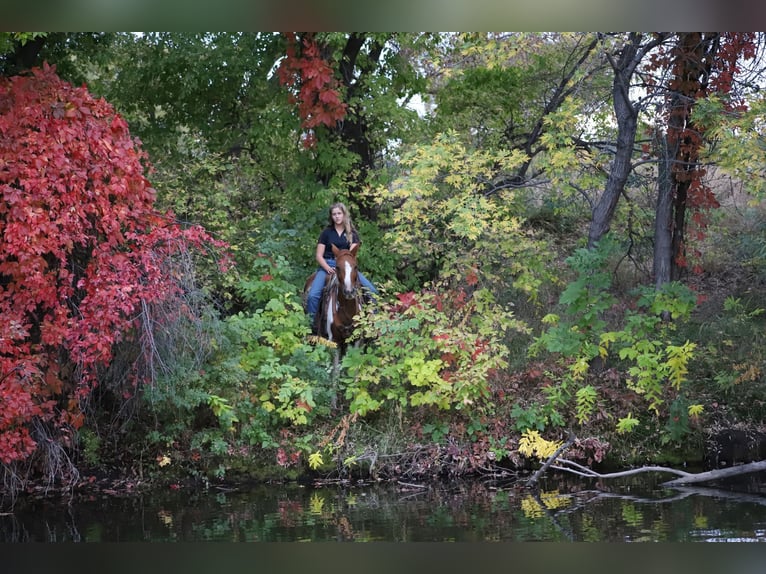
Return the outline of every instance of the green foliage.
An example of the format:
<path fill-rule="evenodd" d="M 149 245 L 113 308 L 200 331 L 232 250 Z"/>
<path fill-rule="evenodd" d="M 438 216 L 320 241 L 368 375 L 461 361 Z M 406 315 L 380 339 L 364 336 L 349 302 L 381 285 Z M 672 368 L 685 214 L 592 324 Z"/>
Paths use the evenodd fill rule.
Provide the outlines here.
<path fill-rule="evenodd" d="M 545 430 L 548 419 L 545 413 L 545 408 L 541 405 L 537 404 L 533 404 L 524 409 L 519 403 L 515 403 L 510 413 L 514 421 L 514 429 L 521 433 L 529 429 L 536 430 L 541 432 Z"/>
<path fill-rule="evenodd" d="M 3 55 L 11 50 L 15 42 L 18 42 L 22 47 L 28 42 L 37 38 L 47 36 L 48 32 L 0 32 L 0 55 Z"/>
<path fill-rule="evenodd" d="M 214 344 L 203 368 L 194 370 L 180 365 L 146 393 L 147 402 L 156 418 L 166 422 L 149 437 L 152 449 L 180 443 L 191 450 L 202 453 L 215 463 L 215 473 L 222 476 L 228 470 L 223 458 L 235 448 L 255 446 L 266 449 L 279 447 L 283 430 L 292 427 L 307 427 L 328 412 L 330 399 L 329 374 L 331 355 L 325 347 L 309 345 L 306 341 L 308 325 L 296 287 L 286 279 L 290 272 L 285 258 L 258 257 L 253 274 L 261 278 L 242 282 L 241 289 L 250 311 L 243 311 L 229 317 L 219 324 Z M 309 452 L 307 444 L 300 448 Z"/>
<path fill-rule="evenodd" d="M 684 438 L 690 431 L 689 423 L 688 400 L 682 395 L 680 395 L 670 404 L 668 420 L 665 427 L 665 431 L 661 439 L 663 443 L 677 442 Z"/>
<path fill-rule="evenodd" d="M 625 433 L 629 433 L 633 431 L 641 422 L 637 419 L 633 418 L 632 413 L 628 413 L 627 416 L 619 419 L 616 428 L 617 432 L 621 434 Z"/>
<path fill-rule="evenodd" d="M 521 115 L 521 107 L 525 104 L 523 95 L 519 92 L 523 89 L 520 69 L 514 68 L 498 68 L 470 68 L 451 78 L 437 94 L 436 103 L 440 118 L 465 137 L 471 137 L 477 147 L 495 148 L 503 144 L 507 145 L 509 118 L 516 121 Z M 512 126 L 521 132 L 521 126 Z"/>
<path fill-rule="evenodd" d="M 101 437 L 96 433 L 89 429 L 84 428 L 79 431 L 78 436 L 80 444 L 81 453 L 86 464 L 94 468 L 99 466 L 102 463 L 100 451 L 102 444 Z"/>
<path fill-rule="evenodd" d="M 402 263 L 402 257 L 396 252 L 386 248 L 385 229 L 371 222 L 355 220 L 355 223 L 362 239 L 362 245 L 359 252 L 358 259 L 360 268 L 364 274 L 374 282 L 379 289 L 384 288 L 386 292 L 394 293 L 417 289 L 421 286 L 417 275 Z"/>
<path fill-rule="evenodd" d="M 701 325 L 699 337 L 706 337 L 706 342 L 703 346 L 704 352 L 700 353 L 691 367 L 694 376 L 701 381 L 711 381 L 714 389 L 730 399 L 735 397 L 749 408 L 761 403 L 763 394 L 763 361 L 765 356 L 764 349 L 764 327 L 766 316 L 759 299 L 749 301 L 739 297 L 728 296 L 723 303 L 722 313 Z"/>
<path fill-rule="evenodd" d="M 746 99 L 746 108 L 739 106 L 737 113 L 728 113 L 727 108 L 733 103 L 727 95 L 712 94 L 696 102 L 693 113 L 693 121 L 707 132 L 708 137 L 717 144 L 703 151 L 705 158 L 715 163 L 717 167 L 737 180 L 744 182 L 748 192 L 757 198 L 763 198 L 766 194 L 766 181 L 764 167 L 766 163 L 766 148 L 763 143 L 761 126 L 766 118 L 766 97 L 760 91 L 756 91 Z"/>
<path fill-rule="evenodd" d="M 729 234 L 735 246 L 734 256 L 741 262 L 743 266 L 756 280 L 763 281 L 766 277 L 766 215 L 760 209 L 753 209 L 744 215 L 751 223 L 743 229 L 732 229 Z"/>
<path fill-rule="evenodd" d="M 736 324 L 747 324 L 752 320 L 763 315 L 766 311 L 765 309 L 759 307 L 748 311 L 741 298 L 729 296 L 725 299 L 723 308 L 726 312 L 732 315 L 732 321 Z"/>
<path fill-rule="evenodd" d="M 143 398 L 149 415 L 156 421 L 162 421 L 161 425 L 149 425 L 148 430 L 137 429 L 139 433 L 145 432 L 146 441 L 151 446 L 166 446 L 184 437 L 195 425 L 196 414 L 202 405 L 207 405 L 210 394 L 206 390 L 208 386 L 205 375 L 198 370 L 193 370 L 177 363 L 171 372 L 163 374 L 154 385 L 145 389 Z"/>
<path fill-rule="evenodd" d="M 651 410 L 657 411 L 662 403 L 666 383 L 678 390 L 687 377 L 688 367 L 697 344 L 687 341 L 679 345 L 673 344 L 671 337 L 676 328 L 676 323 L 662 320 L 658 313 L 667 312 L 678 321 L 687 320 L 697 300 L 691 290 L 675 282 L 666 285 L 659 291 L 649 288 L 640 288 L 635 311 L 626 312 L 624 329 L 619 332 L 604 333 L 602 340 L 607 347 L 612 341 L 617 345 L 619 358 L 630 363 L 627 383 L 628 387 L 645 396 Z"/>
<path fill-rule="evenodd" d="M 454 132 L 437 135 L 431 144 L 414 147 L 401 161 L 406 174 L 395 182 L 392 189 L 378 189 L 379 201 L 396 203 L 397 209 L 392 212 L 392 226 L 383 239 L 400 256 L 408 274 L 415 274 L 422 282 L 444 277 L 466 277 L 472 268 L 483 278 L 487 287 L 507 283 L 509 276 L 514 287 L 530 299 L 534 299 L 541 284 L 551 278 L 551 270 L 543 263 L 549 255 L 547 246 L 524 228 L 517 214 L 521 209 L 517 192 L 501 184 L 504 173 L 511 173 L 526 160 L 522 152 L 469 151 Z"/>
<path fill-rule="evenodd" d="M 596 389 L 591 385 L 587 385 L 576 390 L 576 414 L 577 422 L 581 425 L 588 421 L 595 408 L 598 395 Z"/>
<path fill-rule="evenodd" d="M 264 306 L 253 313 L 240 312 L 227 320 L 228 333 L 237 348 L 241 349 L 239 364 L 247 380 L 240 391 L 246 400 L 239 402 L 247 421 L 244 426 L 252 425 L 254 419 L 262 418 L 269 419 L 272 412 L 282 422 L 305 425 L 316 415 L 317 398 L 326 398 L 322 393 L 321 381 L 327 381 L 328 350 L 321 346 L 312 346 L 305 342 L 307 323 L 301 302 L 295 294 L 287 292 L 269 299 Z M 260 289 L 253 285 L 254 293 L 268 292 L 271 286 Z M 262 282 L 269 283 L 271 278 Z"/>
<path fill-rule="evenodd" d="M 431 440 L 436 443 L 442 443 L 449 433 L 449 424 L 445 421 L 438 421 L 440 422 L 427 423 L 422 426 L 422 430 L 424 434 L 428 435 Z"/>
<path fill-rule="evenodd" d="M 648 404 L 648 408 L 658 414 L 668 387 L 678 390 L 687 378 L 689 366 L 696 344 L 688 341 L 676 345 L 672 338 L 677 322 L 687 320 L 695 306 L 696 298 L 691 290 L 678 283 L 668 283 L 659 290 L 649 288 L 637 288 L 634 308 L 624 312 L 620 330 L 607 330 L 606 313 L 612 309 L 616 299 L 609 293 L 611 277 L 606 268 L 616 245 L 606 240 L 594 250 L 580 249 L 567 261 L 579 274 L 562 292 L 559 303 L 565 312 L 563 317 L 551 314 L 543 322 L 550 325 L 536 340 L 529 352 L 536 354 L 544 350 L 559 356 L 568 369 L 558 385 L 547 390 L 550 408 L 561 414 L 573 396 L 575 416 L 579 425 L 586 422 L 596 407 L 597 393 L 593 386 L 586 383 L 591 363 L 595 360 L 607 360 L 611 353 L 625 363 L 628 375 L 626 386 L 643 396 Z M 632 423 L 623 419 L 618 424 L 619 432 L 628 432 Z M 663 315 L 672 317 L 673 321 L 663 320 Z"/>
<path fill-rule="evenodd" d="M 613 306 L 616 300 L 607 289 L 611 286 L 611 274 L 606 267 L 618 246 L 607 238 L 595 249 L 580 248 L 566 260 L 568 265 L 577 272 L 577 277 L 568 284 L 560 296 L 559 304 L 566 312 L 565 318 L 555 314 L 550 314 L 543 319 L 543 323 L 550 325 L 536 340 L 530 351 L 533 355 L 543 350 L 581 361 L 577 364 L 580 368 L 584 361 L 589 361 L 599 356 L 599 339 L 606 326 L 604 313 Z"/>
<path fill-rule="evenodd" d="M 267 81 L 271 67 L 285 47 L 280 35 L 268 33 L 203 33 L 153 32 L 140 35 L 121 33 L 111 51 L 112 59 L 92 71 L 92 89 L 108 98 L 131 121 L 131 125 L 150 152 L 176 153 L 175 139 L 183 128 L 197 133 L 217 151 L 226 151 L 247 146 L 251 142 L 242 136 L 251 128 L 263 132 L 270 120 L 285 122 L 289 119 L 286 97 L 275 80 Z M 276 141 L 266 136 L 258 149 L 265 149 Z M 272 112 L 282 104 L 282 113 L 277 116 Z"/>
<path fill-rule="evenodd" d="M 208 404 L 212 410 L 214 415 L 218 418 L 222 427 L 229 431 L 234 431 L 234 424 L 239 422 L 239 420 L 233 410 L 233 409 L 228 400 L 217 395 L 212 394 L 208 396 Z"/>
<path fill-rule="evenodd" d="M 496 304 L 487 291 L 479 289 L 469 294 L 464 290 L 446 291 L 438 290 L 401 294 L 397 305 L 381 304 L 376 313 L 363 315 L 359 321 L 359 337 L 371 344 L 349 350 L 343 360 L 344 373 L 342 379 L 350 411 L 363 416 L 386 405 L 413 409 L 432 406 L 442 410 L 457 409 L 486 408 L 484 402 L 488 395 L 488 374 L 504 366 L 508 350 L 502 342 L 503 334 L 511 329 L 523 330 L 524 326 L 514 319 L 512 313 Z"/>

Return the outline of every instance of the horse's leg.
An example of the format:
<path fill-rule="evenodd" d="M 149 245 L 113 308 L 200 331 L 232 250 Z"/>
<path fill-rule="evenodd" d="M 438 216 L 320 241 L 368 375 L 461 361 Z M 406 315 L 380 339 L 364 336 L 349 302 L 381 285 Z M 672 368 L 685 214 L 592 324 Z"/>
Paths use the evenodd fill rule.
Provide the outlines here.
<path fill-rule="evenodd" d="M 323 298 L 324 305 L 323 316 L 325 335 L 329 341 L 334 341 L 335 339 L 332 326 L 336 318 L 337 298 L 337 293 L 333 287 L 328 287 L 329 290 L 326 297 Z"/>
<path fill-rule="evenodd" d="M 333 361 L 333 365 L 331 377 L 331 383 L 332 387 L 331 392 L 331 409 L 334 411 L 337 407 L 338 382 L 340 369 L 340 349 L 336 348 L 334 352 Z"/>
<path fill-rule="evenodd" d="M 334 303 L 331 298 L 327 300 L 327 307 L 325 321 L 325 329 L 326 335 L 328 340 L 334 341 L 333 329 L 332 329 L 334 318 Z"/>

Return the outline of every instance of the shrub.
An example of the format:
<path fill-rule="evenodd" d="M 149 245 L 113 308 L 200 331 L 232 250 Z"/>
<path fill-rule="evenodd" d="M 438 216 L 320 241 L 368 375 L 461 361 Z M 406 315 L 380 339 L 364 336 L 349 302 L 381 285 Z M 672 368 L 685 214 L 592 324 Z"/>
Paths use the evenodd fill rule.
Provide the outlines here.
<path fill-rule="evenodd" d="M 167 260 L 190 246 L 200 247 L 212 241 L 200 227 L 181 229 L 169 214 L 154 209 L 155 193 L 145 175 L 148 164 L 138 142 L 131 137 L 126 121 L 105 101 L 93 98 L 84 87 L 75 88 L 58 78 L 55 69 L 47 66 L 0 82 L 0 310 L 0 389 L 4 411 L 0 421 L 0 461 L 7 464 L 27 458 L 41 441 L 69 448 L 71 432 L 83 426 L 82 408 L 99 380 L 99 373 L 111 363 L 117 345 L 138 333 L 144 306 L 170 299 L 179 291 L 178 279 L 168 272 Z M 64 473 L 55 459 L 55 473 Z M 145 381 L 134 379 L 134 390 Z"/>

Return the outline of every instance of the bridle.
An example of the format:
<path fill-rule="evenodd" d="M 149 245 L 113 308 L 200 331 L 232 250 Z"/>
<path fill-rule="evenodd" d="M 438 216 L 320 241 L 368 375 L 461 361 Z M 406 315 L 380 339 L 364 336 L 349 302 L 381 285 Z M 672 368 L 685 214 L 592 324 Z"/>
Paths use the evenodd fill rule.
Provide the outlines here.
<path fill-rule="evenodd" d="M 361 294 L 361 284 L 357 275 L 353 280 L 349 279 L 352 287 L 349 291 L 345 286 L 345 281 L 341 281 L 339 277 L 339 273 L 343 272 L 345 277 L 346 268 L 343 266 L 347 264 L 346 260 L 352 258 L 349 256 L 341 256 L 340 258 L 336 258 L 336 272 L 333 278 L 338 284 L 338 297 L 347 301 L 354 300 L 359 301 Z M 355 266 L 348 265 L 352 274 L 355 269 Z"/>

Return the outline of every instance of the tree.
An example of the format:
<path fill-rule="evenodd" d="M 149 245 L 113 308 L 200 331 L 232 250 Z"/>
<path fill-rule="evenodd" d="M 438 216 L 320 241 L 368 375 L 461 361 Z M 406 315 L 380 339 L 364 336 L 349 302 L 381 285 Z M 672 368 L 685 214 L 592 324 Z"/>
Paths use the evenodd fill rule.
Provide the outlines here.
<path fill-rule="evenodd" d="M 0 34 L 0 67 L 3 76 L 12 76 L 20 71 L 28 69 L 37 64 L 39 53 L 46 41 L 47 33 L 39 33 L 21 32 L 11 33 L 5 32 Z"/>
<path fill-rule="evenodd" d="M 752 57 L 754 53 L 754 36 L 750 34 L 687 33 L 671 34 L 650 34 L 632 33 L 613 50 L 608 44 L 620 39 L 603 35 L 604 52 L 614 72 L 612 98 L 617 126 L 617 136 L 614 153 L 604 191 L 594 205 L 587 244 L 592 248 L 609 231 L 619 199 L 624 194 L 629 175 L 646 160 L 635 160 L 639 150 L 646 158 L 651 150 L 659 165 L 655 214 L 653 271 L 657 289 L 670 281 L 679 279 L 679 270 L 686 266 L 686 230 L 690 223 L 696 225 L 695 234 L 701 233 L 705 223 L 704 212 L 717 206 L 717 200 L 704 181 L 706 171 L 700 160 L 700 152 L 704 142 L 703 134 L 691 117 L 696 102 L 709 96 L 712 90 L 724 94 L 731 91 L 739 59 Z M 638 127 L 650 104 L 665 100 L 664 113 L 659 116 L 661 125 L 655 124 L 654 150 L 639 141 Z M 691 222 L 687 221 L 689 209 L 695 211 Z M 634 87 L 642 88 L 640 95 L 634 95 Z"/>
<path fill-rule="evenodd" d="M 4 408 L 0 421 L 0 460 L 6 467 L 38 453 L 37 462 L 55 479 L 73 470 L 62 462 L 66 450 L 72 446 L 73 433 L 83 424 L 83 406 L 113 358 L 114 346 L 136 334 L 145 306 L 171 297 L 179 288 L 175 278 L 168 274 L 168 259 L 191 246 L 202 247 L 211 240 L 200 227 L 179 228 L 170 215 L 154 209 L 155 192 L 146 178 L 147 159 L 123 120 L 106 101 L 94 99 L 84 87 L 76 88 L 60 79 L 52 66 L 45 65 L 0 83 L 0 326 L 0 393 Z M 143 381 L 135 377 L 126 392 L 137 393 Z"/>
<path fill-rule="evenodd" d="M 226 312 L 235 312 L 248 305 L 240 285 L 250 278 L 257 254 L 265 252 L 284 255 L 293 263 L 292 272 L 305 277 L 314 258 L 308 250 L 324 215 L 326 197 L 313 175 L 314 166 L 309 156 L 301 151 L 299 121 L 274 71 L 275 63 L 284 51 L 284 37 L 275 33 L 163 33 L 119 34 L 100 63 L 86 63 L 89 90 L 105 97 L 124 116 L 153 162 L 152 184 L 157 191 L 158 205 L 172 210 L 180 220 L 203 225 L 208 232 L 232 245 L 237 259 L 237 272 L 223 276 L 206 266 L 196 270 Z"/>
<path fill-rule="evenodd" d="M 697 239 L 703 237 L 706 221 L 705 212 L 720 206 L 714 194 L 705 181 L 706 169 L 699 158 L 705 142 L 703 127 L 693 120 L 693 111 L 697 102 L 708 97 L 711 92 L 726 96 L 732 90 L 740 59 L 754 57 L 754 34 L 693 32 L 677 34 L 674 44 L 656 57 L 655 64 L 669 68 L 672 72 L 667 85 L 665 117 L 665 132 L 659 136 L 658 157 L 661 166 L 656 211 L 654 265 L 655 283 L 657 287 L 680 278 L 680 270 L 687 266 L 687 230 L 691 224 Z M 738 107 L 735 100 L 729 109 Z M 687 216 L 692 212 L 691 222 Z"/>
<path fill-rule="evenodd" d="M 436 108 L 432 127 L 437 131 L 455 131 L 473 147 L 482 150 L 503 150 L 523 153 L 526 159 L 511 172 L 499 172 L 485 191 L 488 196 L 506 188 L 534 188 L 546 182 L 548 164 L 538 159 L 553 150 L 545 136 L 550 130 L 550 122 L 568 100 L 587 91 L 593 82 L 598 84 L 603 66 L 594 55 L 599 41 L 595 34 L 509 34 L 465 34 L 447 39 L 445 53 L 440 55 L 440 67 L 430 71 Z M 562 138 L 569 143 L 578 138 L 571 131 Z"/>
<path fill-rule="evenodd" d="M 725 468 L 693 473 L 673 468 L 662 466 L 643 466 L 627 470 L 605 473 L 600 473 L 573 461 L 560 457 L 578 440 L 572 432 L 565 442 L 552 444 L 535 433 L 530 441 L 521 448 L 527 456 L 535 455 L 539 458 L 543 458 L 539 453 L 547 451 L 546 460 L 536 472 L 531 475 L 526 484 L 536 487 L 539 479 L 549 468 L 585 477 L 600 479 L 619 478 L 650 472 L 676 475 L 677 478 L 665 481 L 660 486 L 671 487 L 711 482 L 766 470 L 766 460 L 755 461 Z"/>
<path fill-rule="evenodd" d="M 634 168 L 632 160 L 635 150 L 636 135 L 640 114 L 647 101 L 643 98 L 634 101 L 631 92 L 634 73 L 649 53 L 664 41 L 667 35 L 663 34 L 652 36 L 640 33 L 630 33 L 625 42 L 617 47 L 615 55 L 606 48 L 605 53 L 614 73 L 612 88 L 612 98 L 617 126 L 617 137 L 614 149 L 614 156 L 603 192 L 593 206 L 591 222 L 588 237 L 588 246 L 592 248 L 609 230 L 620 197 L 624 192 L 628 176 Z"/>
<path fill-rule="evenodd" d="M 112 49 L 118 34 L 108 32 L 94 33 L 35 32 L 15 32 L 11 33 L 0 33 L 0 76 L 8 77 L 22 73 L 34 67 L 40 67 L 45 62 L 56 64 L 58 76 L 77 86 L 87 81 L 97 63 L 102 63 L 110 59 L 113 53 Z"/>
<path fill-rule="evenodd" d="M 377 208 L 363 193 L 373 183 L 376 170 L 382 167 L 384 156 L 392 143 L 408 137 L 406 128 L 410 128 L 418 115 L 403 104 L 425 86 L 407 56 L 410 52 L 429 42 L 430 35 L 411 35 L 399 33 L 378 33 L 324 34 L 307 33 L 287 36 L 286 56 L 280 64 L 279 73 L 281 82 L 292 91 L 302 121 L 304 145 L 311 151 L 316 167 L 316 178 L 324 185 L 333 185 L 346 190 L 351 201 L 366 219 L 376 219 Z"/>

